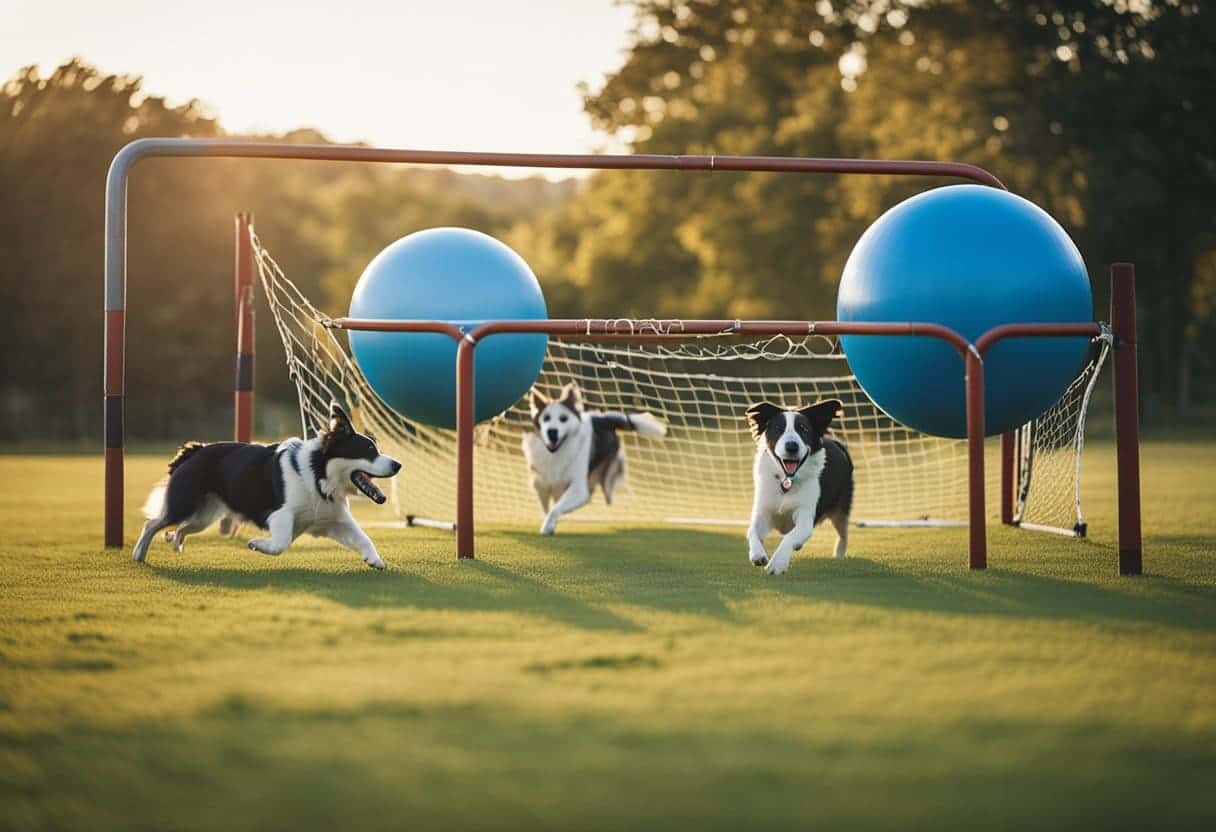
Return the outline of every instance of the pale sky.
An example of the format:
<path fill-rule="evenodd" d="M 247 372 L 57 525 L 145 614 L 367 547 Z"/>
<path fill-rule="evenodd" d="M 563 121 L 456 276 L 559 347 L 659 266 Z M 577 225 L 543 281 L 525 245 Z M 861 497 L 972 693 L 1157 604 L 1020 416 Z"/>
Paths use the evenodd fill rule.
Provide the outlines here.
<path fill-rule="evenodd" d="M 19 0 L 0 14 L 0 77 L 8 78 L 21 66 L 37 63 L 45 73 L 74 54 L 105 71 L 143 75 L 145 91 L 177 103 L 197 96 L 230 132 L 316 127 L 337 141 L 363 141 L 380 146 L 437 149 L 580 153 L 612 147 L 590 127 L 575 86 L 581 80 L 597 89 L 606 73 L 620 66 L 633 13 L 609 0 L 465 0 L 461 3 L 441 0 L 357 0 L 320 2 L 273 0 L 87 0 Z"/>

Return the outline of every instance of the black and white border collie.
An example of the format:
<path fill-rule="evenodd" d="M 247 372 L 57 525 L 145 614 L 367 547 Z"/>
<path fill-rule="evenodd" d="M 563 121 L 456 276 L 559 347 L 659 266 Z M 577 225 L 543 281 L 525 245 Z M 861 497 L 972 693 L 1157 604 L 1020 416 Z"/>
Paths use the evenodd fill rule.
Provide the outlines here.
<path fill-rule="evenodd" d="M 177 526 L 170 538 L 175 551 L 182 552 L 185 537 L 206 530 L 217 518 L 231 524 L 247 521 L 269 531 L 269 537 L 249 541 L 249 549 L 278 556 L 301 534 L 326 536 L 359 553 L 370 568 L 385 568 L 375 546 L 350 515 L 348 497 L 359 492 L 380 505 L 387 499 L 370 478 L 396 476 L 402 464 L 379 452 L 371 437 L 356 432 L 346 412 L 336 403 L 330 405 L 330 422 L 326 430 L 308 441 L 292 438 L 273 445 L 227 442 L 206 444 L 194 442 L 183 445 L 169 464 L 169 479 L 152 490 L 144 509 L 147 521 L 131 555 L 136 562 L 144 562 L 150 542 L 160 529 Z"/>
<path fill-rule="evenodd" d="M 846 556 L 848 525 L 854 491 L 852 459 L 844 443 L 824 434 L 842 406 L 840 400 L 829 400 L 791 411 L 769 402 L 754 404 L 746 412 L 757 447 L 754 463 L 754 504 L 748 532 L 749 559 L 753 565 L 766 566 L 769 575 L 778 575 L 786 572 L 793 552 L 801 549 L 811 536 L 815 525 L 825 518 L 830 519 L 838 535 L 834 556 L 842 558 Z M 763 539 L 774 529 L 784 535 L 770 558 L 764 547 Z"/>
<path fill-rule="evenodd" d="M 535 432 L 526 432 L 522 440 L 522 449 L 530 468 L 531 482 L 546 515 L 540 530 L 543 535 L 554 535 L 558 518 L 579 508 L 589 501 L 596 486 L 602 487 L 606 503 L 611 504 L 614 490 L 625 479 L 625 455 L 616 431 L 630 430 L 647 437 L 662 437 L 667 433 L 665 424 L 648 412 L 632 413 L 584 411 L 578 386 L 572 382 L 564 387 L 558 400 L 548 401 L 533 389 L 530 398 L 530 409 Z"/>

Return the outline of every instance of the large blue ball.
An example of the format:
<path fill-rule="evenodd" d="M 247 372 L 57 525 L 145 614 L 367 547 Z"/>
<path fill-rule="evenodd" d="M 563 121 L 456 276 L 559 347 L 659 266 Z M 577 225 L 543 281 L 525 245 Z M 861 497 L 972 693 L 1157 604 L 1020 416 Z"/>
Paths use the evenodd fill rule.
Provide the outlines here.
<path fill-rule="evenodd" d="M 468 329 L 490 319 L 547 319 L 547 308 L 538 280 L 524 260 L 508 246 L 489 236 L 470 229 L 446 227 L 415 232 L 392 243 L 372 260 L 358 281 L 351 300 L 349 315 L 360 318 L 444 320 Z M 376 393 L 395 410 L 409 419 L 439 427 L 455 427 L 456 342 L 444 334 L 350 331 L 350 345 L 356 361 Z M 501 334 L 479 343 L 475 352 L 475 417 L 479 422 L 496 416 L 525 394 L 537 378 L 546 352 L 547 336 Z"/>
<path fill-rule="evenodd" d="M 837 316 L 840 321 L 941 323 L 972 341 L 996 325 L 1019 322 L 1092 322 L 1093 306 L 1088 275 L 1080 253 L 1063 228 L 1035 204 L 1003 190 L 977 185 L 957 185 L 926 191 L 891 208 L 864 232 L 846 263 L 838 295 Z M 964 369 L 962 358 L 951 345 L 937 339 L 905 336 L 848 336 L 841 339 L 848 361 L 862 388 L 879 407 L 898 422 L 931 435 L 966 437 Z M 1025 337 L 1001 340 L 985 354 L 985 423 L 988 436 L 1005 432 L 1037 417 L 1060 397 L 1075 376 L 1088 350 L 1086 337 Z"/>

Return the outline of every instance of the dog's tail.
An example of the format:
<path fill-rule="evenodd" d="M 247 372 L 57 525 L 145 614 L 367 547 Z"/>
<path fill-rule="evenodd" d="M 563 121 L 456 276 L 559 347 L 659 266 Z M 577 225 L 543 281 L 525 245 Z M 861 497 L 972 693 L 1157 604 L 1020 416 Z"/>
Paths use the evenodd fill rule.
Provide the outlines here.
<path fill-rule="evenodd" d="M 168 464 L 168 473 L 171 474 L 190 457 L 200 450 L 205 447 L 205 443 L 194 441 L 184 443 L 179 447 L 175 455 Z"/>
<path fill-rule="evenodd" d="M 593 419 L 609 425 L 615 430 L 632 430 L 643 436 L 656 438 L 665 436 L 667 431 L 666 424 L 649 412 L 633 413 L 611 412 L 593 414 Z"/>
<path fill-rule="evenodd" d="M 145 518 L 150 520 L 160 518 L 164 511 L 165 504 L 168 487 L 168 480 L 166 477 L 154 485 L 148 496 L 142 509 Z"/>
<path fill-rule="evenodd" d="M 160 517 L 164 511 L 169 478 L 166 477 L 154 485 L 148 496 L 142 509 L 145 519 L 155 519 Z M 183 463 L 201 449 L 205 447 L 205 443 L 192 441 L 181 445 L 168 465 L 168 472 L 171 476 Z"/>

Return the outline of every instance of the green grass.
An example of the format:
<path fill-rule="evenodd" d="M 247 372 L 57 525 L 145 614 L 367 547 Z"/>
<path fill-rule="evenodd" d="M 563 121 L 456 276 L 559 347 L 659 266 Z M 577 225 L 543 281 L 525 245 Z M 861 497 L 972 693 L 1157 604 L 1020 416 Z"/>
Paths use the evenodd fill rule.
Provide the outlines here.
<path fill-rule="evenodd" d="M 1216 443 L 1164 442 L 1145 447 L 1146 576 L 1130 580 L 1115 576 L 1111 447 L 1088 449 L 1089 542 L 994 528 L 988 572 L 966 571 L 964 530 L 855 530 L 846 562 L 829 558 L 832 534 L 821 532 L 784 577 L 772 579 L 748 565 L 740 530 L 627 528 L 566 524 L 554 540 L 540 540 L 529 527 L 493 529 L 479 536 L 480 561 L 457 563 L 448 534 L 417 530 L 374 530 L 390 571 L 378 574 L 323 541 L 306 540 L 274 560 L 212 535 L 194 538 L 182 556 L 157 543 L 145 567 L 100 546 L 100 463 L 98 457 L 0 456 L 0 829 L 531 828 L 1095 827 L 1200 826 L 1216 817 Z M 129 541 L 137 529 L 137 505 L 165 460 L 139 456 L 129 465 Z"/>

